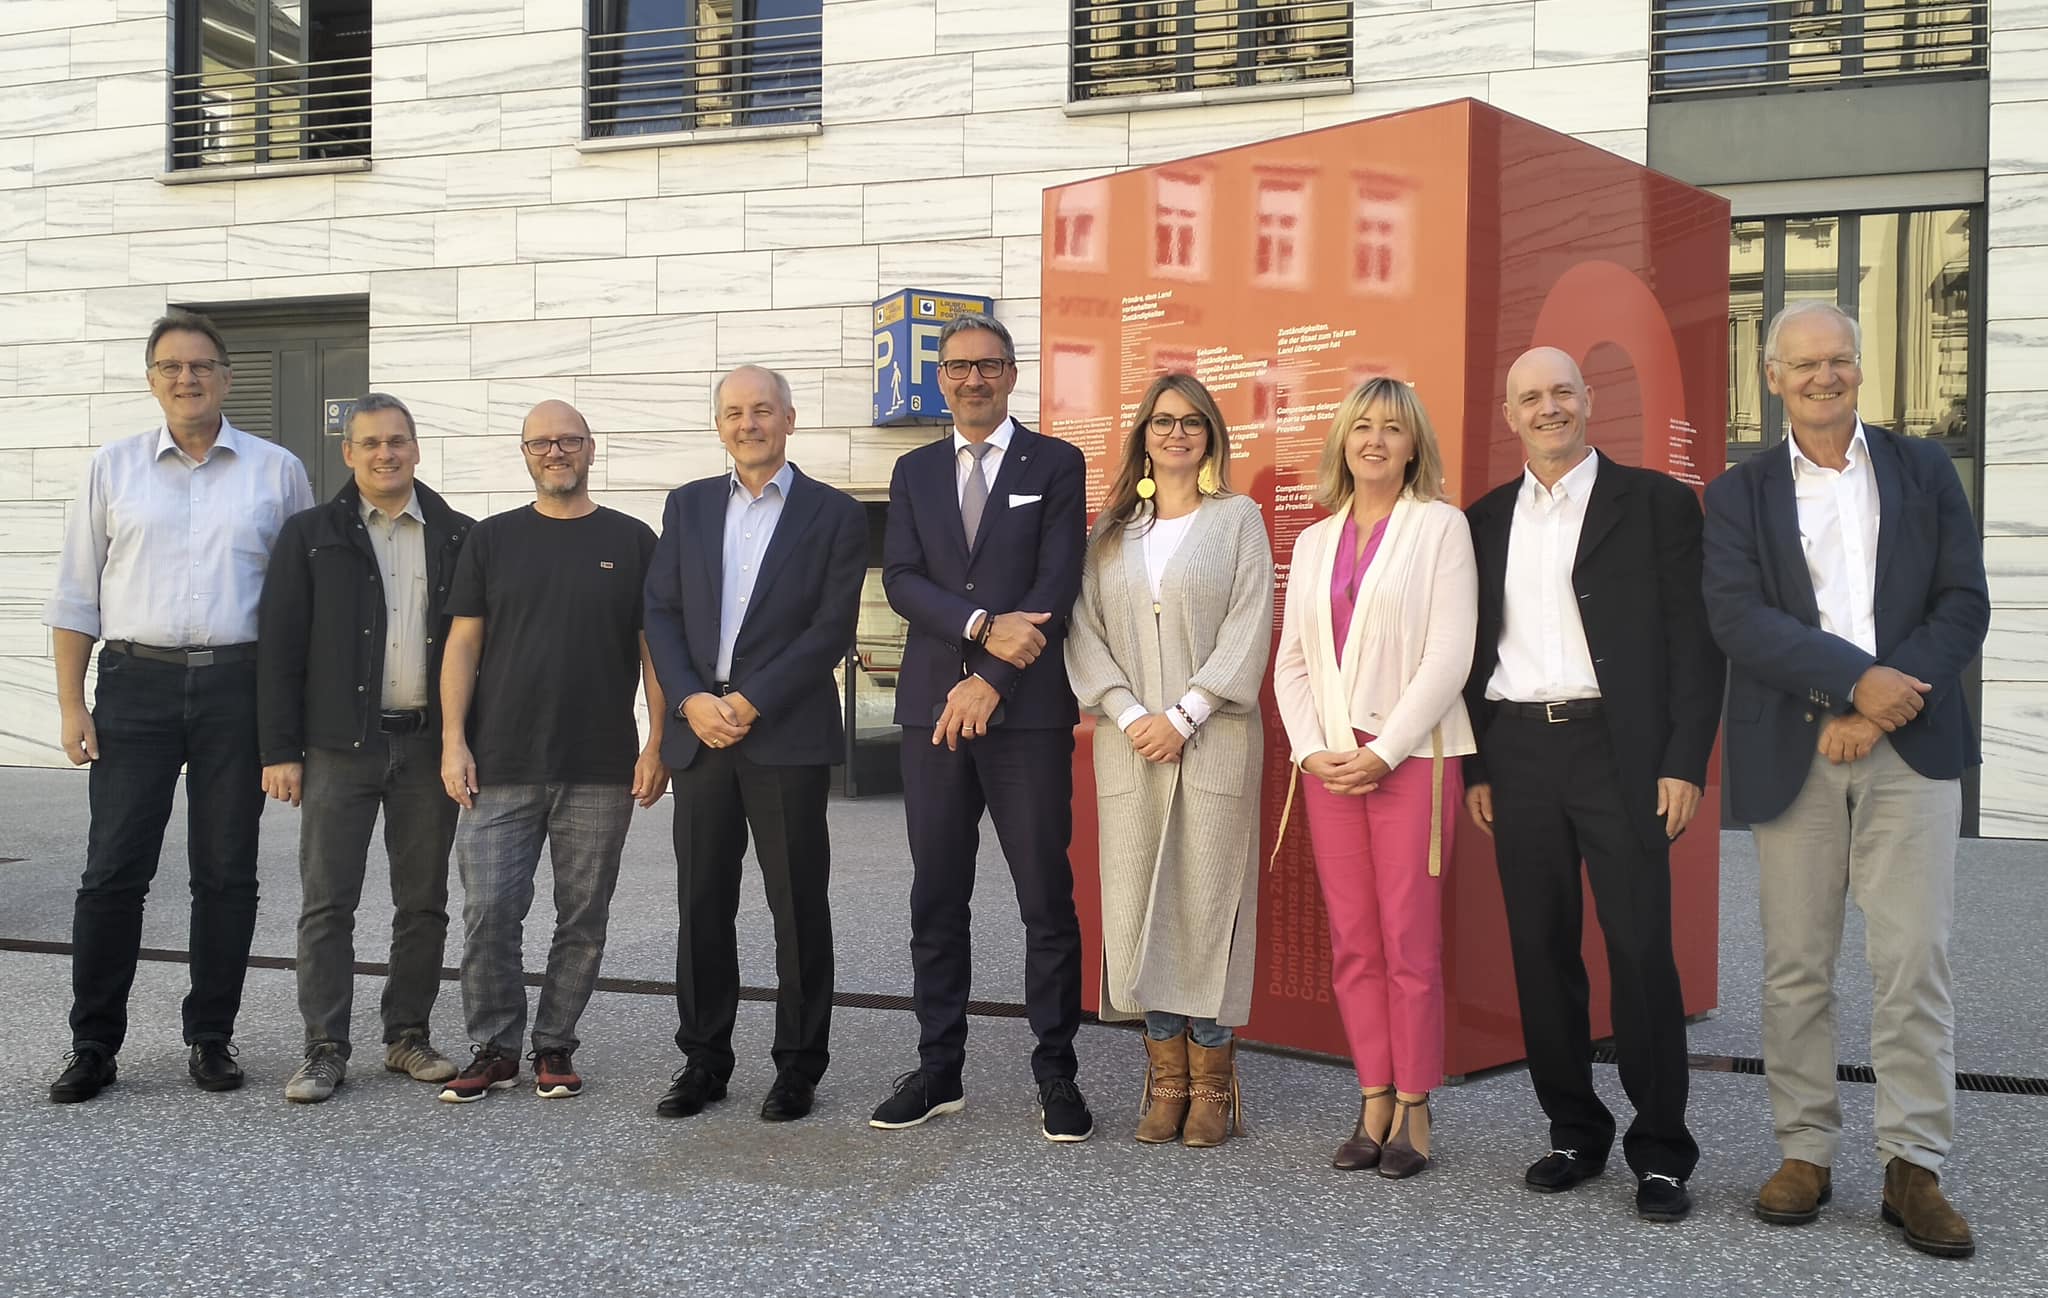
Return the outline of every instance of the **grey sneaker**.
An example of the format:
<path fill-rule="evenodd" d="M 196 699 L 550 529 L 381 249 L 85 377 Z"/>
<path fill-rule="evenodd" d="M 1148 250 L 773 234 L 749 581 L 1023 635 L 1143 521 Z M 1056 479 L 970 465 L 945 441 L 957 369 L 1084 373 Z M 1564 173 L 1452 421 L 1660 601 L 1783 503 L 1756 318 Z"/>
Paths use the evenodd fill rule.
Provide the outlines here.
<path fill-rule="evenodd" d="M 310 1046 L 304 1062 L 287 1083 L 284 1094 L 287 1100 L 297 1103 L 316 1103 L 328 1099 L 343 1082 L 346 1074 L 346 1062 L 338 1045 L 327 1041 Z"/>
<path fill-rule="evenodd" d="M 457 1076 L 457 1066 L 432 1046 L 424 1031 L 410 1030 L 401 1034 L 399 1039 L 388 1044 L 385 1057 L 387 1071 L 407 1073 L 413 1080 L 432 1083 L 445 1082 Z"/>

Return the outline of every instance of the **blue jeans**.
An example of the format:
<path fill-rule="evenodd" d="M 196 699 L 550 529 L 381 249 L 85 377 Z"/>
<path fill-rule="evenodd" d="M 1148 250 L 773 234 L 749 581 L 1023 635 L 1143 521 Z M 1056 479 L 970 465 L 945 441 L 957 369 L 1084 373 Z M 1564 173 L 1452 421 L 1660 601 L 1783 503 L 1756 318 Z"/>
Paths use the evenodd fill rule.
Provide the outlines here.
<path fill-rule="evenodd" d="M 534 1050 L 576 1050 L 575 1028 L 596 984 L 624 842 L 634 804 L 627 786 L 588 784 L 486 785 L 459 818 L 454 849 L 464 888 L 465 947 L 460 971 L 468 1032 L 473 1041 L 516 1059 L 527 1016 L 522 964 L 523 924 L 533 902 L 535 874 L 543 842 L 547 843 L 553 870 L 556 923 L 533 1025 Z"/>
<path fill-rule="evenodd" d="M 1147 1036 L 1154 1040 L 1169 1040 L 1185 1031 L 1197 1045 L 1207 1049 L 1221 1048 L 1232 1040 L 1233 1030 L 1209 1018 L 1148 1011 L 1145 1016 Z"/>

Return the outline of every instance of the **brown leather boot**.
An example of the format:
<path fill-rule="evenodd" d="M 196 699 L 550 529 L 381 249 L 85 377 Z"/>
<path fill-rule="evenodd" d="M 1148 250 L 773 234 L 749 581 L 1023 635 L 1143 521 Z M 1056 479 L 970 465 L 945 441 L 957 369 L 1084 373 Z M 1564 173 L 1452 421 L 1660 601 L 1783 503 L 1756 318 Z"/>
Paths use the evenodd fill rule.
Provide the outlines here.
<path fill-rule="evenodd" d="M 1145 1088 L 1135 1139 L 1143 1143 L 1170 1143 L 1178 1139 L 1189 1105 L 1188 1039 L 1184 1031 L 1171 1038 L 1162 1041 L 1145 1036 L 1147 1063 Z"/>
<path fill-rule="evenodd" d="M 1787 1158 L 1761 1189 L 1754 1203 L 1754 1214 L 1768 1223 L 1792 1226 L 1808 1224 L 1818 1218 L 1820 1206 L 1829 1202 L 1832 1192 L 1830 1169 L 1805 1161 Z"/>
<path fill-rule="evenodd" d="M 1885 1222 L 1902 1227 L 1908 1245 L 1924 1253 L 1943 1258 L 1968 1258 L 1974 1254 L 1974 1241 L 1966 1219 L 1951 1206 L 1939 1188 L 1937 1173 L 1895 1156 L 1886 1167 L 1881 1213 Z"/>
<path fill-rule="evenodd" d="M 1219 1146 L 1231 1135 L 1243 1133 L 1234 1058 L 1235 1038 L 1218 1048 L 1205 1047 L 1189 1038 L 1187 1045 L 1191 1098 L 1182 1133 L 1182 1143 L 1188 1147 L 1203 1148 Z"/>

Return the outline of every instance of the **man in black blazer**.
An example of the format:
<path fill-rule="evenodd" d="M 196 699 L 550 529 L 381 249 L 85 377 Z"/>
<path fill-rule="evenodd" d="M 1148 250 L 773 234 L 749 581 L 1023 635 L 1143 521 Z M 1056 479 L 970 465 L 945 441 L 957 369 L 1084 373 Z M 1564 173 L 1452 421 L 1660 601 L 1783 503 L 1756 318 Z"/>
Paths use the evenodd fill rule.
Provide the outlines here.
<path fill-rule="evenodd" d="M 659 1116 L 690 1116 L 724 1096 L 735 1063 L 731 1042 L 740 991 L 735 929 L 742 860 L 751 831 L 775 928 L 779 987 L 772 1057 L 778 1073 L 760 1108 L 764 1121 L 790 1121 L 808 1115 L 827 1062 L 834 965 L 828 895 L 830 847 L 826 816 L 829 768 L 844 756 L 843 708 L 833 674 L 853 640 L 866 562 L 866 515 L 857 501 L 800 473 L 785 457 L 796 414 L 787 380 L 772 370 L 742 365 L 713 390 L 714 417 L 733 466 L 730 473 L 685 484 L 671 493 L 645 585 L 645 632 L 658 679 L 684 725 L 667 727 L 662 756 L 673 772 L 680 923 L 677 950 L 678 1045 L 687 1061 L 657 1105 Z"/>
<path fill-rule="evenodd" d="M 983 808 L 990 813 L 1009 865 L 1026 931 L 1026 1011 L 1039 1043 L 1032 1059 L 1047 1140 L 1077 1143 L 1092 1134 L 1092 1117 L 1074 1079 L 1078 1067 L 1072 1043 L 1080 1018 L 1081 944 L 1070 861 L 1073 730 L 1078 718 L 1061 655 L 1067 620 L 1080 586 L 1085 540 L 1085 458 L 1069 443 L 1039 436 L 1009 417 L 1007 400 L 1017 380 L 1014 346 L 1006 329 L 991 317 L 965 314 L 949 322 L 940 336 L 941 385 L 955 424 L 947 437 L 902 455 L 893 474 L 884 551 L 884 582 L 891 605 L 910 623 L 896 700 L 913 877 L 911 911 L 915 996 L 920 1025 L 920 1067 L 898 1079 L 895 1093 L 876 1110 L 870 1125 L 898 1130 L 965 1107 L 961 1078 L 971 971 L 969 909 Z"/>
<path fill-rule="evenodd" d="M 1700 594 L 1700 506 L 1689 488 L 1662 474 L 1616 463 L 1586 446 L 1592 394 L 1571 356 L 1541 347 L 1522 355 L 1509 370 L 1504 413 L 1528 453 L 1525 474 L 1480 498 L 1468 511 L 1480 574 L 1477 649 L 1466 692 L 1479 750 L 1465 761 L 1468 809 L 1479 828 L 1495 837 L 1531 1081 L 1551 1126 L 1551 1152 L 1527 1169 L 1526 1183 L 1542 1193 L 1567 1190 L 1603 1171 L 1616 1124 L 1591 1083 L 1588 978 L 1581 958 L 1582 858 L 1606 944 L 1620 1077 L 1637 1113 L 1622 1142 L 1644 1219 L 1675 1222 L 1691 1208 L 1686 1185 L 1699 1153 L 1685 1122 L 1688 1064 L 1681 990 L 1672 949 L 1668 847 L 1697 811 L 1717 725 L 1724 663 L 1708 631 Z"/>
<path fill-rule="evenodd" d="M 1968 1257 L 1975 1247 L 1967 1222 L 1946 1202 L 1938 1178 L 1954 1137 L 1954 1019 L 1948 951 L 1963 770 L 1979 756 L 1960 677 L 1985 640 L 1990 611 L 1980 538 L 1956 471 L 1942 447 L 1861 423 L 1856 412 L 1861 373 L 1856 322 L 1829 303 L 1788 305 L 1766 333 L 1766 380 L 1784 402 L 1792 436 L 1720 478 L 1707 492 L 1705 595 L 1714 633 L 1730 658 L 1728 749 L 1732 812 L 1752 825 L 1761 866 L 1764 1053 L 1783 1165 L 1758 1194 L 1756 1214 L 1776 1224 L 1805 1224 L 1828 1199 L 1842 1121 L 1836 1082 L 1833 976 L 1848 895 L 1867 916 L 1867 954 L 1875 982 L 1872 1035 L 1878 1149 L 1886 1164 L 1882 1212 L 1924 1253 Z"/>

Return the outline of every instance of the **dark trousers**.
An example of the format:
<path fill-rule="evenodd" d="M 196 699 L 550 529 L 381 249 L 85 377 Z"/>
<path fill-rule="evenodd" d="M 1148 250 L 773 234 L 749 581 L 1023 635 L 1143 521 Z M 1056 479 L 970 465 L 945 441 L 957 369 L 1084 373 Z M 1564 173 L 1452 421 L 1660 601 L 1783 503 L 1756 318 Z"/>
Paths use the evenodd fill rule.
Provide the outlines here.
<path fill-rule="evenodd" d="M 982 813 L 989 811 L 1012 877 L 1026 934 L 1026 1008 L 1038 1044 L 1031 1059 L 1035 1080 L 1073 1079 L 1078 1069 L 1072 1042 L 1080 1021 L 1081 947 L 1070 861 L 1073 733 L 1069 728 L 994 730 L 953 750 L 931 743 L 931 730 L 905 728 L 901 756 L 913 877 L 911 900 L 912 951 L 922 1071 L 957 1078 L 962 1067 L 972 969 L 969 920 Z"/>
<path fill-rule="evenodd" d="M 1668 846 L 1647 844 L 1627 812 L 1605 722 L 1597 717 L 1556 724 L 1504 715 L 1494 717 L 1483 742 L 1492 786 L 1495 849 L 1505 903 L 1529 1070 L 1538 1100 L 1550 1121 L 1552 1147 L 1577 1150 L 1584 1158 L 1605 1158 L 1612 1145 L 1616 1121 L 1595 1093 L 1591 1075 L 1588 979 L 1581 954 L 1583 898 L 1579 863 L 1583 860 L 1606 945 L 1614 1037 L 1621 1081 L 1637 1113 L 1622 1141 L 1627 1164 L 1639 1176 L 1655 1173 L 1686 1178 L 1696 1165 L 1699 1150 L 1684 1121 L 1689 1081 L 1682 994 L 1672 949 Z M 1629 781 L 1650 796 L 1648 780 Z"/>
<path fill-rule="evenodd" d="M 440 986 L 446 938 L 449 858 L 459 809 L 439 781 L 439 735 L 373 735 L 360 751 L 312 750 L 305 757 L 300 830 L 300 868 L 303 902 L 298 928 L 297 986 L 308 1044 L 331 1041 L 348 1053 L 354 984 L 354 925 L 365 877 L 369 846 L 381 806 L 393 909 L 389 969 L 380 1006 L 384 1042 L 396 1041 L 406 1029 L 426 1030 Z"/>
<path fill-rule="evenodd" d="M 181 767 L 186 771 L 190 889 L 190 991 L 182 1007 L 184 1041 L 231 1038 L 239 1009 L 258 900 L 256 869 L 259 820 L 264 799 L 256 734 L 255 663 L 246 662 L 189 668 L 102 651 L 93 714 L 100 755 L 90 766 L 87 858 L 74 909 L 73 1007 L 69 1018 L 74 1044 L 93 1043 L 117 1052 L 125 1040 L 128 1001 L 139 953 L 145 900 L 155 873 Z"/>
<path fill-rule="evenodd" d="M 743 859 L 750 829 L 775 930 L 778 979 L 776 1026 L 771 1055 L 778 1070 L 791 1069 L 815 1085 L 826 1071 L 835 968 L 829 899 L 830 845 L 827 823 L 828 766 L 768 766 L 751 762 L 739 749 L 702 748 L 689 767 L 674 773 L 674 843 L 678 870 L 677 1043 L 689 1063 L 728 1079 L 736 1064 L 731 1043 L 741 985 L 735 931 Z"/>

